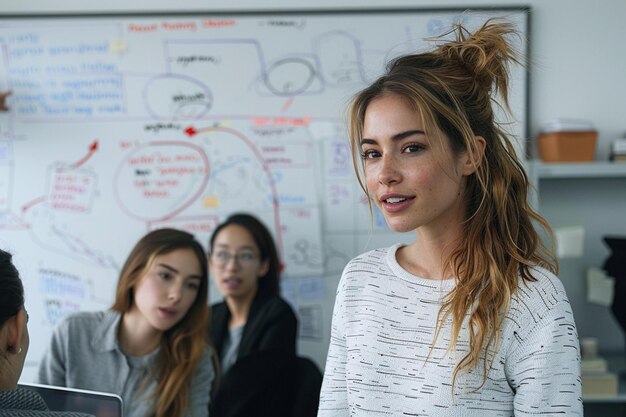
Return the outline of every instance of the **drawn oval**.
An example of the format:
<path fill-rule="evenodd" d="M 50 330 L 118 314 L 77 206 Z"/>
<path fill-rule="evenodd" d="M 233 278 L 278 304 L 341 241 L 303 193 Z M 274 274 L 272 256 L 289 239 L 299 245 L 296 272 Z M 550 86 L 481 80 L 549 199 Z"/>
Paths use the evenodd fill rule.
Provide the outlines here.
<path fill-rule="evenodd" d="M 138 147 L 131 152 L 121 162 L 116 172 L 115 181 L 115 193 L 117 201 L 124 211 L 132 217 L 145 221 L 165 220 L 173 217 L 196 201 L 205 188 L 209 177 L 209 164 L 207 156 L 201 148 L 193 144 L 177 142 L 152 142 Z"/>
<path fill-rule="evenodd" d="M 151 79 L 145 86 L 143 94 L 144 103 L 150 114 L 157 118 L 194 119 L 198 119 L 204 116 L 209 112 L 213 105 L 213 96 L 211 90 L 203 83 L 193 78 L 176 74 L 164 74 Z"/>
<path fill-rule="evenodd" d="M 268 89 L 274 94 L 278 96 L 294 96 L 303 93 L 310 87 L 314 80 L 316 75 L 315 68 L 311 62 L 305 59 L 299 58 L 285 58 L 274 63 L 268 68 L 265 82 Z"/>
<path fill-rule="evenodd" d="M 332 32 L 318 38 L 315 43 L 315 50 L 320 63 L 320 75 L 326 84 L 335 86 L 359 84 L 365 81 L 362 75 L 363 65 L 359 42 L 355 38 L 342 32 Z"/>

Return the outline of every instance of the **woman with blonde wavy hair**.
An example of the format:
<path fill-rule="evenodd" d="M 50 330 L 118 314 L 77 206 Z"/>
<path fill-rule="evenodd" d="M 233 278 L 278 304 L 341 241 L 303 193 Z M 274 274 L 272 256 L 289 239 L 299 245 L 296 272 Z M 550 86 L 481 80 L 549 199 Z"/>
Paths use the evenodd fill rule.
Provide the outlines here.
<path fill-rule="evenodd" d="M 565 290 L 556 275 L 559 266 L 533 225 L 538 224 L 551 236 L 550 226 L 528 205 L 528 179 L 507 133 L 495 122 L 492 101 L 497 92 L 507 109 L 508 65 L 521 62 L 509 38 L 517 33 L 509 23 L 491 20 L 472 33 L 459 24 L 452 29 L 453 39 L 445 40 L 431 51 L 398 58 L 389 63 L 385 74 L 354 97 L 349 112 L 349 131 L 354 163 L 363 190 L 384 216 L 390 229 L 400 232 L 415 231 L 415 242 L 374 250 L 358 256 L 345 267 L 337 292 L 326 368 L 318 416 L 377 415 L 470 416 L 555 415 L 582 416 L 579 347 L 574 319 Z"/>
<path fill-rule="evenodd" d="M 176 229 L 159 229 L 145 235 L 134 247 L 122 268 L 116 292 L 116 299 L 110 311 L 82 312 L 67 317 L 56 329 L 51 344 L 40 365 L 39 383 L 115 393 L 123 397 L 125 417 L 195 417 L 208 415 L 209 395 L 215 374 L 212 349 L 208 343 L 209 308 L 207 304 L 208 290 L 207 258 L 202 247 L 191 234 Z"/>

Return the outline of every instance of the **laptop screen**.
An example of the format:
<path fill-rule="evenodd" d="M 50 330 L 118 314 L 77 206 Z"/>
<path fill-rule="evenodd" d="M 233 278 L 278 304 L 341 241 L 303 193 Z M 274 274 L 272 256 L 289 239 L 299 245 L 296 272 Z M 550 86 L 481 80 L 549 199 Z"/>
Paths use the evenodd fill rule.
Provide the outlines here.
<path fill-rule="evenodd" d="M 91 414 L 97 417 L 122 417 L 122 400 L 119 396 L 107 393 L 69 388 L 27 383 L 19 383 L 18 387 L 37 392 L 43 399 L 51 411 L 73 411 Z"/>

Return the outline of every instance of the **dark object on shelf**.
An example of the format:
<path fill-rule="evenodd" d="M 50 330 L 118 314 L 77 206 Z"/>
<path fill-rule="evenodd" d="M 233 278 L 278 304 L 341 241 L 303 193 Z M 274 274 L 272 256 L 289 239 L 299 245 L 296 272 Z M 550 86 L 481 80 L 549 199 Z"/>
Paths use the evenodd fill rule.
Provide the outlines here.
<path fill-rule="evenodd" d="M 626 331 L 626 237 L 605 236 L 604 240 L 610 249 L 611 254 L 604 263 L 603 268 L 607 274 L 615 279 L 614 290 L 614 298 L 611 306 L 611 310 L 616 319 L 624 331 Z"/>

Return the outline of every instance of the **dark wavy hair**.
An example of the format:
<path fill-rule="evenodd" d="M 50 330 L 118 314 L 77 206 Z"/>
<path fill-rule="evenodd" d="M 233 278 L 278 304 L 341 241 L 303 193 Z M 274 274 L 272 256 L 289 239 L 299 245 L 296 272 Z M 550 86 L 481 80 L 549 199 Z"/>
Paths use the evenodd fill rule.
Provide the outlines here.
<path fill-rule="evenodd" d="M 258 280 L 258 291 L 262 293 L 269 293 L 274 295 L 278 295 L 280 291 L 279 281 L 280 277 L 281 265 L 275 243 L 271 234 L 265 225 L 254 216 L 246 213 L 237 213 L 230 216 L 214 230 L 209 243 L 209 250 L 213 252 L 214 241 L 221 230 L 230 225 L 238 225 L 246 229 L 251 235 L 260 252 L 260 257 L 261 261 L 269 260 L 269 267 L 267 273 Z"/>
<path fill-rule="evenodd" d="M 12 261 L 12 255 L 6 251 L 0 250 L 0 328 L 10 318 L 16 315 L 24 306 L 24 288 L 18 272 Z"/>

